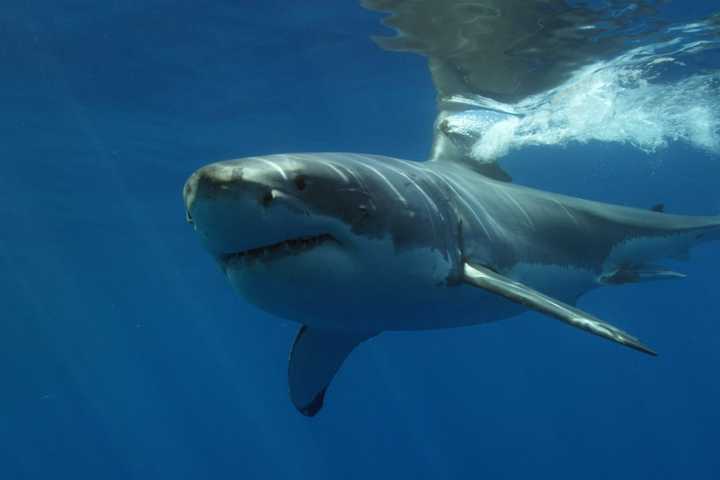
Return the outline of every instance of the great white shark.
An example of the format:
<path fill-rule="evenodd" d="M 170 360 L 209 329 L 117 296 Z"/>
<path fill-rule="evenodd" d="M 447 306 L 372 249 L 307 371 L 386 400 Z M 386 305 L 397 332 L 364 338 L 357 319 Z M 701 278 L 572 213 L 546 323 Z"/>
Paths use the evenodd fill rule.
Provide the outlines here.
<path fill-rule="evenodd" d="M 330 381 L 354 346 L 384 331 L 440 329 L 488 323 L 517 315 L 530 308 L 578 328 L 654 356 L 654 352 L 636 338 L 574 306 L 583 293 L 602 286 L 683 277 L 657 264 L 664 258 L 685 258 L 690 248 L 701 242 L 720 239 L 720 217 L 692 217 L 594 202 L 514 185 L 484 167 L 444 158 L 441 151 L 433 161 L 415 162 L 380 156 L 343 153 L 312 153 L 259 156 L 210 164 L 192 174 L 182 189 L 187 217 L 235 290 L 245 299 L 270 314 L 301 323 L 290 354 L 288 376 L 291 399 L 300 412 L 311 417 L 320 410 Z"/>
<path fill-rule="evenodd" d="M 588 201 L 515 185 L 493 159 L 472 156 L 473 139 L 463 128 L 461 113 L 472 104 L 498 115 L 513 111 L 512 104 L 563 84 L 579 68 L 624 52 L 630 43 L 651 37 L 662 22 L 651 5 L 618 11 L 615 5 L 589 7 L 559 0 L 485 0 L 480 6 L 457 0 L 361 0 L 364 7 L 391 13 L 383 23 L 399 31 L 399 36 L 374 38 L 383 49 L 416 52 L 426 56 L 438 95 L 433 147 L 428 161 L 417 162 L 379 156 L 344 153 L 306 153 L 251 157 L 205 165 L 190 176 L 183 189 L 187 217 L 235 290 L 246 300 L 269 313 L 302 324 L 290 352 L 288 377 L 291 401 L 305 415 L 314 416 L 322 407 L 327 387 L 349 353 L 362 342 L 384 331 L 440 329 L 494 322 L 532 309 L 578 328 L 648 354 L 655 353 L 636 338 L 576 307 L 578 299 L 590 290 L 605 286 L 684 277 L 658 263 L 665 259 L 683 259 L 695 244 L 720 239 L 720 217 L 690 217 L 663 213 L 661 207 L 645 210 Z M 642 31 L 627 28 L 635 21 L 643 25 Z"/>

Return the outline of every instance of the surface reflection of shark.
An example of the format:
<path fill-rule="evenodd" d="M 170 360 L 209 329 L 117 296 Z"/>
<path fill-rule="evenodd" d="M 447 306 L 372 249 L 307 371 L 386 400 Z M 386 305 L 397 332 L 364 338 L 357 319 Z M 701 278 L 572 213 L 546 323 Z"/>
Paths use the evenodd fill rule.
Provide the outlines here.
<path fill-rule="evenodd" d="M 693 217 L 665 214 L 661 208 L 643 210 L 598 203 L 517 186 L 497 165 L 473 163 L 445 129 L 443 112 L 436 123 L 435 141 L 431 161 L 418 163 L 380 156 L 343 153 L 291 154 L 247 158 L 211 164 L 196 171 L 186 182 L 183 193 L 188 219 L 239 295 L 267 312 L 302 324 L 289 357 L 290 398 L 301 413 L 312 416 L 322 408 L 326 389 L 347 355 L 360 343 L 384 331 L 451 328 L 495 321 L 532 309 L 586 331 L 649 354 L 655 353 L 634 337 L 574 306 L 582 294 L 601 286 L 684 277 L 657 264 L 664 259 L 683 259 L 691 247 L 703 241 L 720 240 L 720 217 Z"/>

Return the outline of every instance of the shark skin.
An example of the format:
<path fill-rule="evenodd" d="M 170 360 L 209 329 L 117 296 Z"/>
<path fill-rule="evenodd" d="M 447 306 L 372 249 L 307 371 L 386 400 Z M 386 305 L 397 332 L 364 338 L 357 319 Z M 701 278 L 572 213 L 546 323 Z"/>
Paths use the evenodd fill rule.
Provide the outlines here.
<path fill-rule="evenodd" d="M 183 192 L 187 218 L 235 290 L 248 302 L 277 317 L 295 321 L 302 325 L 291 351 L 288 374 L 291 400 L 300 412 L 311 417 L 323 406 L 326 390 L 345 358 L 358 344 L 384 331 L 422 330 L 461 327 L 505 319 L 532 309 L 581 329 L 649 354 L 655 353 L 632 336 L 574 307 L 585 292 L 602 286 L 683 277 L 656 264 L 664 259 L 682 259 L 698 243 L 720 239 L 720 218 L 680 216 L 589 201 L 528 188 L 490 178 L 472 167 L 453 161 L 412 162 L 388 157 L 343 153 L 306 153 L 251 157 L 211 164 L 196 171 L 186 182 Z"/>

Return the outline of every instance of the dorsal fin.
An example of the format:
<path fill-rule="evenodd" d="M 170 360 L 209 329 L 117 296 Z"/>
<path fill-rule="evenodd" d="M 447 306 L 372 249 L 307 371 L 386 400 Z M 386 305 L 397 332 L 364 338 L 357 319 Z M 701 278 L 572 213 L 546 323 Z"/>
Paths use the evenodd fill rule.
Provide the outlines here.
<path fill-rule="evenodd" d="M 490 163 L 486 164 L 481 164 L 470 166 L 471 169 L 487 177 L 500 181 L 510 183 L 512 182 L 512 177 L 497 163 Z"/>
<path fill-rule="evenodd" d="M 439 114 L 435 123 L 433 144 L 430 157 L 430 161 L 448 162 L 453 162 L 487 177 L 495 180 L 511 183 L 513 178 L 495 161 L 489 162 L 485 162 L 475 159 L 470 156 L 470 151 L 472 147 L 472 138 L 467 137 L 459 133 L 450 131 L 447 127 L 446 119 L 450 112 L 444 111 Z"/>
<path fill-rule="evenodd" d="M 657 212 L 660 213 L 665 213 L 665 206 L 662 202 L 651 207 L 651 211 Z"/>

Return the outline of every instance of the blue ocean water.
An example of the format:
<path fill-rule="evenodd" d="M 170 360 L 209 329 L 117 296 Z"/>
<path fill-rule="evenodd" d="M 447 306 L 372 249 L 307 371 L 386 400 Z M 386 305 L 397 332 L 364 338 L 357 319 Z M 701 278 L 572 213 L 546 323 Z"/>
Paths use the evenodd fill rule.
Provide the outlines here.
<path fill-rule="evenodd" d="M 255 154 L 303 151 L 357 151 L 423 160 L 430 146 L 436 95 L 423 57 L 380 50 L 367 37 L 388 32 L 378 22 L 383 15 L 360 8 L 355 1 L 94 1 L 24 2 L 9 0 L 0 5 L 0 211 L 0 301 L 0 478 L 152 479 L 247 478 L 553 478 L 718 479 L 720 333 L 716 275 L 720 262 L 720 246 L 711 244 L 694 250 L 691 260 L 673 266 L 689 275 L 684 281 L 651 283 L 594 291 L 581 301 L 583 308 L 630 331 L 661 353 L 651 359 L 531 313 L 499 323 L 455 330 L 384 334 L 357 348 L 329 389 L 326 408 L 312 420 L 298 414 L 286 396 L 287 351 L 298 326 L 259 312 L 236 297 L 185 222 L 180 190 L 190 172 L 211 161 Z M 647 207 L 663 202 L 672 213 L 720 214 L 718 154 L 680 141 L 648 153 L 627 144 L 591 142 L 514 149 L 505 162 L 517 182 L 597 200 Z M 687 21 L 714 11 L 710 1 L 671 3 L 666 14 L 671 21 Z"/>

